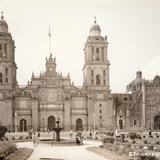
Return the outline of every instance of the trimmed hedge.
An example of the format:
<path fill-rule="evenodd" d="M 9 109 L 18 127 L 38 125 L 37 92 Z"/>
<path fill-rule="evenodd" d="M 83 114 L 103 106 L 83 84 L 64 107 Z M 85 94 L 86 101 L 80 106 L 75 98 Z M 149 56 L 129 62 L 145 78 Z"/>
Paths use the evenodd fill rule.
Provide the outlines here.
<path fill-rule="evenodd" d="M 29 148 L 21 148 L 17 149 L 14 153 L 14 154 L 11 155 L 6 158 L 8 160 L 27 160 L 27 159 L 31 154 L 33 151 L 33 149 Z"/>
<path fill-rule="evenodd" d="M 5 157 L 5 156 L 10 154 L 14 152 L 16 149 L 16 145 L 11 143 L 10 141 L 0 141 L 0 157 Z"/>

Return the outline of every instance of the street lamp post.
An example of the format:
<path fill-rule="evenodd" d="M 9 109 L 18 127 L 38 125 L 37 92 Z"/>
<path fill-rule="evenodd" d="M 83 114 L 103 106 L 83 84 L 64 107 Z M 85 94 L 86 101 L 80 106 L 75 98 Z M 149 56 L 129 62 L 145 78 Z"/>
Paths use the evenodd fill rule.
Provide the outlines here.
<path fill-rule="evenodd" d="M 95 132 L 95 113 L 93 113 L 93 132 Z"/>
<path fill-rule="evenodd" d="M 17 121 L 17 113 L 15 111 L 15 132 L 17 132 L 17 124 L 18 126 Z"/>

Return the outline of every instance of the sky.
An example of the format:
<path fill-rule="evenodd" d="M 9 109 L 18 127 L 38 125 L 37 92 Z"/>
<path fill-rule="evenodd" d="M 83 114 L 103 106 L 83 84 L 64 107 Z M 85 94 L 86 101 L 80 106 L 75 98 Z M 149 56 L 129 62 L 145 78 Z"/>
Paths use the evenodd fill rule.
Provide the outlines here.
<path fill-rule="evenodd" d="M 83 49 L 90 29 L 93 24 L 95 15 L 97 18 L 97 23 L 101 26 L 102 36 L 107 35 L 109 44 L 108 49 L 108 58 L 110 61 L 110 86 L 112 93 L 125 92 L 127 83 L 128 85 L 136 76 L 136 71 L 141 70 L 144 78 L 149 80 L 153 79 L 155 75 L 160 74 L 160 0 L 78 0 L 9 0 L 0 0 L 0 11 L 4 11 L 4 16 L 9 26 L 9 29 L 15 42 L 16 49 L 15 51 L 16 63 L 18 67 L 17 72 L 17 80 L 20 85 L 26 85 L 31 78 L 31 75 L 34 70 L 35 75 L 38 75 L 45 70 L 45 58 L 49 56 L 49 38 L 48 36 L 49 24 L 51 29 L 51 46 L 52 54 L 56 57 L 57 67 L 57 72 L 62 72 L 65 77 L 70 72 L 71 79 L 75 85 L 80 86 L 83 84 L 83 73 L 82 69 L 84 64 L 84 56 Z"/>

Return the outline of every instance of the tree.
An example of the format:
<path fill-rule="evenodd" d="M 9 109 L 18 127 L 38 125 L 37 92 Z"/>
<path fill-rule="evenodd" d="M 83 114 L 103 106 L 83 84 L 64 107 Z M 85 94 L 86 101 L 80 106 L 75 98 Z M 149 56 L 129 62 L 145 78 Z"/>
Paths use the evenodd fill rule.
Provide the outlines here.
<path fill-rule="evenodd" d="M 4 126 L 0 126 L 0 139 L 5 136 L 6 131 L 7 133 L 7 128 Z"/>

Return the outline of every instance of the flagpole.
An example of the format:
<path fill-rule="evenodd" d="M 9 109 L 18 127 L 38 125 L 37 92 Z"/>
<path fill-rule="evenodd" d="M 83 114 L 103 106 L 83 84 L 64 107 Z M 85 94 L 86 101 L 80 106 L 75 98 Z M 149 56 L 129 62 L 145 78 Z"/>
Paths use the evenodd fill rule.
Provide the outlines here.
<path fill-rule="evenodd" d="M 48 32 L 49 40 L 49 54 L 51 54 L 51 37 L 50 24 L 49 26 L 49 34 Z"/>

